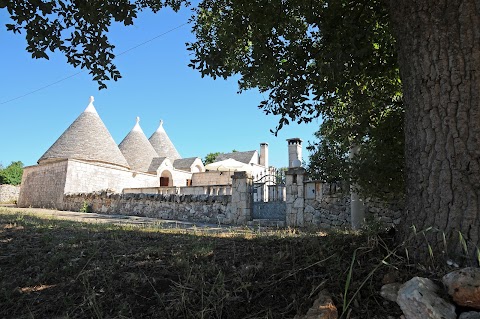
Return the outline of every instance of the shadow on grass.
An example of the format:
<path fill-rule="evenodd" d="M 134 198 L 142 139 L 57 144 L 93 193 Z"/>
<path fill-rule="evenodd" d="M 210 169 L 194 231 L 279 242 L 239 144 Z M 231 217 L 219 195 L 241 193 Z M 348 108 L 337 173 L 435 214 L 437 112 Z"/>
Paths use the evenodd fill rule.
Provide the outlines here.
<path fill-rule="evenodd" d="M 320 290 L 328 289 L 341 313 L 346 280 L 354 251 L 357 250 L 349 291 L 350 298 L 372 268 L 376 266 L 388 252 L 390 239 L 363 234 L 333 233 L 326 236 L 313 233 L 301 234 L 293 230 L 279 231 L 268 234 L 254 232 L 211 234 L 201 231 L 188 233 L 181 229 L 168 230 L 95 224 L 45 219 L 23 214 L 0 213 L 0 318 L 49 318 L 56 317 L 81 318 L 292 318 L 298 313 L 305 313 L 312 304 Z M 362 289 L 351 306 L 350 318 L 385 318 L 389 315 L 398 316 L 402 313 L 394 303 L 388 304 L 378 295 L 382 276 L 396 267 L 394 261 L 390 261 L 390 266 L 385 265 Z"/>

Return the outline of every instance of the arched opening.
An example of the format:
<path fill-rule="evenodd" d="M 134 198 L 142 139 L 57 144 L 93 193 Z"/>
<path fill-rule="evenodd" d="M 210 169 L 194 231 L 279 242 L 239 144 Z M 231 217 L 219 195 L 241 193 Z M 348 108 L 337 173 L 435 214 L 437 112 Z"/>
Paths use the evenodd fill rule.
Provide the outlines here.
<path fill-rule="evenodd" d="M 174 186 L 173 185 L 173 181 L 171 172 L 167 170 L 163 170 L 160 176 L 160 187 Z"/>

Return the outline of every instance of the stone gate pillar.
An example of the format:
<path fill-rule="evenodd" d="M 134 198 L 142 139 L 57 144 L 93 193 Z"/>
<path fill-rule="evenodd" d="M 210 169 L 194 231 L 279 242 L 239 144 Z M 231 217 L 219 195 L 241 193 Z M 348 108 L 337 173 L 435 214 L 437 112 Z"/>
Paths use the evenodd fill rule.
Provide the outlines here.
<path fill-rule="evenodd" d="M 304 192 L 304 182 L 306 175 L 306 170 L 301 167 L 290 167 L 286 173 L 286 225 L 294 227 L 300 227 L 304 226 L 304 203 L 305 199 Z"/>
<path fill-rule="evenodd" d="M 248 220 L 249 222 L 252 218 L 253 196 L 252 192 L 253 186 L 253 179 L 250 173 L 244 172 L 234 172 L 234 175 L 232 177 L 232 211 L 233 223 L 237 225 L 246 225 Z"/>

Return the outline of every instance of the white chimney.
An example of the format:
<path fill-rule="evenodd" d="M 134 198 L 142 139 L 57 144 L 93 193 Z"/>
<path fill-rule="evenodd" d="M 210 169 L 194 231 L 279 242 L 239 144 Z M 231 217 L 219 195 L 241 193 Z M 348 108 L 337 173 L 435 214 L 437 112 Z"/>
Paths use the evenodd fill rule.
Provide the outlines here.
<path fill-rule="evenodd" d="M 260 144 L 260 165 L 264 166 L 264 167 L 268 168 L 269 163 L 268 150 L 268 143 L 264 143 L 266 142 Z"/>
<path fill-rule="evenodd" d="M 287 139 L 288 145 L 289 167 L 301 167 L 302 163 L 302 140 L 299 138 L 290 138 L 292 139 Z"/>

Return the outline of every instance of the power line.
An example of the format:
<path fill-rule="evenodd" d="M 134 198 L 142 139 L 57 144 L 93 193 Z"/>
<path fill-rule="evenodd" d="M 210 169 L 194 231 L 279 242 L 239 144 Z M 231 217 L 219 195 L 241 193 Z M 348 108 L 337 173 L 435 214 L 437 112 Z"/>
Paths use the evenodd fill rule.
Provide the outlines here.
<path fill-rule="evenodd" d="M 1 103 L 0 104 L 6 104 L 13 101 L 20 99 L 26 96 L 30 95 L 47 88 L 64 81 L 68 79 L 76 76 L 79 74 L 84 72 L 86 70 L 83 70 L 63 78 L 57 81 L 53 82 L 49 84 L 34 90 L 6 101 Z"/>
<path fill-rule="evenodd" d="M 117 55 L 118 56 L 120 56 L 133 50 L 137 48 L 155 40 L 161 37 L 178 29 L 190 23 L 188 22 L 186 22 L 182 24 L 165 32 L 154 37 L 146 41 L 141 43 L 122 52 Z"/>
<path fill-rule="evenodd" d="M 6 101 L 0 103 L 0 105 L 6 104 L 11 102 L 17 100 L 45 89 L 64 81 L 76 76 L 86 71 L 87 70 L 82 70 L 78 72 L 68 76 L 56 81 L 34 90 Z M 173 28 L 167 31 L 152 38 L 132 47 L 124 51 L 123 51 L 116 55 L 117 57 L 125 54 L 140 47 L 174 31 L 188 24 L 190 22 L 186 22 Z"/>

